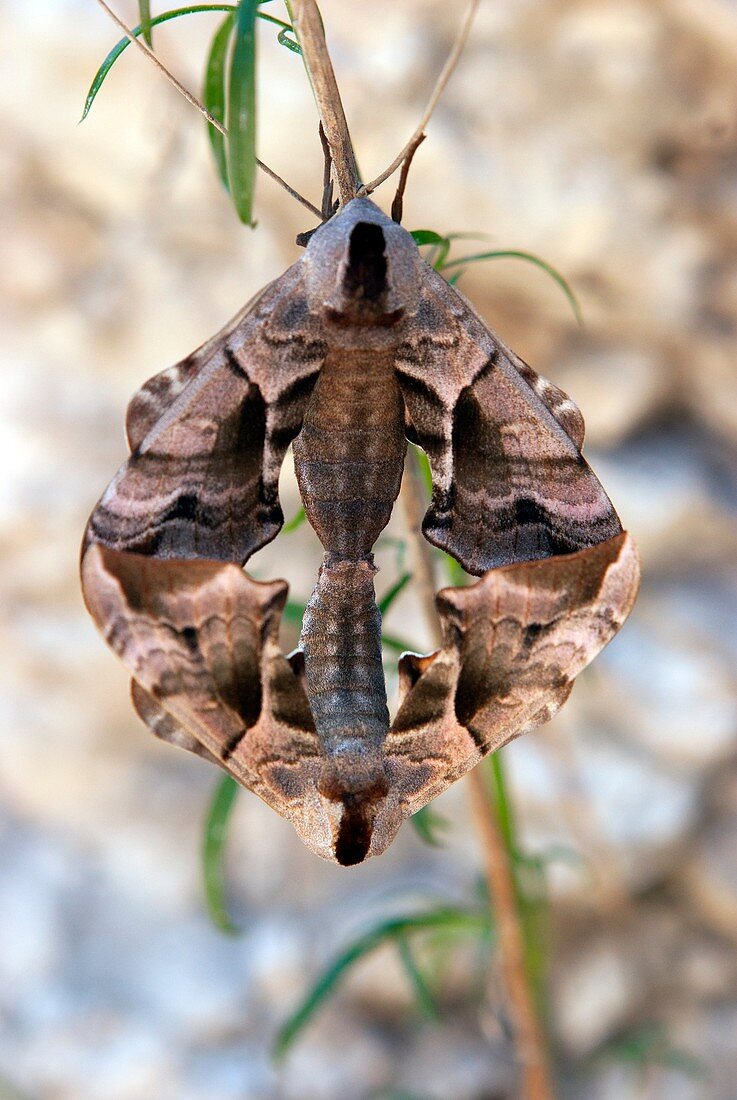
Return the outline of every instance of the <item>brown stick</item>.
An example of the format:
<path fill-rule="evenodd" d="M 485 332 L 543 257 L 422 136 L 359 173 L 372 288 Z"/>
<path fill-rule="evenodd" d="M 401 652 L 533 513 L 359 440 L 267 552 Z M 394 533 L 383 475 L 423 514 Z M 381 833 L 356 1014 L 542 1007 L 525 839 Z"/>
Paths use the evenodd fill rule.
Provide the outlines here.
<path fill-rule="evenodd" d="M 334 71 L 327 47 L 321 17 L 315 0 L 288 0 L 287 6 L 302 52 L 304 61 L 313 89 L 321 121 L 331 152 L 340 204 L 343 205 L 355 197 L 359 186 L 359 176 L 354 151 Z"/>
<path fill-rule="evenodd" d="M 554 1100 L 545 1042 L 525 961 L 524 942 L 512 868 L 497 817 L 484 783 L 482 769 L 480 765 L 468 774 L 467 780 L 473 819 L 483 851 L 486 878 L 495 915 L 504 977 L 515 1027 L 515 1042 L 522 1076 L 520 1100 Z M 418 462 L 411 448 L 408 452 L 401 492 L 406 519 L 418 566 L 416 576 L 420 596 L 435 645 L 440 643 L 439 622 L 434 599 L 434 574 L 432 550 L 422 535 L 423 491 Z"/>
<path fill-rule="evenodd" d="M 483 849 L 486 875 L 494 908 L 504 978 L 513 1016 L 517 1054 L 521 1069 L 520 1100 L 554 1100 L 545 1042 L 526 968 L 524 943 L 511 864 L 494 809 L 484 782 L 481 767 L 476 767 L 467 778 L 473 817 Z"/>

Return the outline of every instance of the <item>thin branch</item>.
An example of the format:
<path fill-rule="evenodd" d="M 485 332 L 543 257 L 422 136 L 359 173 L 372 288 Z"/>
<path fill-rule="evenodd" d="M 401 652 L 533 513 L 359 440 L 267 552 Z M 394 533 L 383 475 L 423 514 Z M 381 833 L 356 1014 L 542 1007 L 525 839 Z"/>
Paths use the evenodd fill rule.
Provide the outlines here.
<path fill-rule="evenodd" d="M 475 824 L 482 844 L 486 874 L 494 910 L 506 989 L 510 1000 L 515 1028 L 515 1044 L 521 1065 L 520 1100 L 553 1100 L 545 1042 L 526 968 L 524 942 L 511 864 L 496 814 L 484 782 L 481 768 L 477 767 L 469 773 L 467 779 Z"/>
<path fill-rule="evenodd" d="M 422 117 L 413 134 L 402 150 L 387 168 L 380 175 L 360 188 L 359 195 L 369 195 L 399 168 L 416 145 L 417 139 L 426 129 L 431 116 L 458 62 L 467 42 L 480 0 L 470 0 L 469 6 L 453 47 L 439 76 Z"/>
<path fill-rule="evenodd" d="M 302 52 L 304 61 L 313 89 L 321 121 L 331 152 L 340 204 L 344 205 L 356 196 L 360 181 L 354 151 L 334 71 L 327 47 L 321 17 L 315 0 L 288 0 L 287 6 Z"/>
<path fill-rule="evenodd" d="M 227 131 L 223 124 L 210 113 L 206 108 L 163 64 L 147 44 L 134 34 L 132 29 L 123 22 L 104 0 L 95 0 L 108 15 L 133 45 L 137 47 L 156 67 L 176 90 L 217 130 L 225 136 Z M 292 196 L 296 200 L 317 216 L 321 216 L 320 210 L 293 188 L 266 164 L 257 158 L 256 163 L 259 168 Z"/>

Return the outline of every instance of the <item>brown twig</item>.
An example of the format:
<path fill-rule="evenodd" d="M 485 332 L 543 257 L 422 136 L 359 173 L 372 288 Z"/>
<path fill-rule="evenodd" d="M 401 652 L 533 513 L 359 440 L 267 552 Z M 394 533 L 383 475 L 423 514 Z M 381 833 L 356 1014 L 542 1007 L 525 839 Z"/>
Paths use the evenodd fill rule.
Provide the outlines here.
<path fill-rule="evenodd" d="M 515 1043 L 521 1070 L 520 1093 L 521 1100 L 554 1100 L 545 1041 L 526 967 L 524 942 L 512 868 L 496 814 L 485 785 L 481 768 L 477 767 L 469 773 L 467 781 L 474 821 L 483 850 L 486 876 L 494 909 L 498 939 L 505 984 L 510 1003 L 515 1031 Z"/>
<path fill-rule="evenodd" d="M 485 785 L 481 767 L 476 767 L 467 777 L 472 814 L 483 852 L 486 876 L 497 925 L 499 947 L 506 986 L 515 1028 L 515 1042 L 521 1070 L 521 1100 L 553 1100 L 545 1042 L 526 965 L 524 941 L 512 867 L 496 813 Z M 407 524 L 415 552 L 417 584 L 425 615 L 436 645 L 440 645 L 440 631 L 434 596 L 433 552 L 421 532 L 424 493 L 418 463 L 413 451 L 409 449 L 401 492 Z"/>
<path fill-rule="evenodd" d="M 132 29 L 114 12 L 104 0 L 95 0 L 133 45 L 137 47 L 156 67 L 176 90 L 216 129 L 226 137 L 228 131 L 223 124 L 209 112 L 205 106 L 172 74 L 143 40 L 134 34 Z M 320 210 L 305 198 L 265 163 L 256 158 L 257 166 L 296 200 L 317 216 L 321 216 Z"/>
<path fill-rule="evenodd" d="M 344 205 L 356 196 L 360 181 L 353 147 L 334 71 L 327 47 L 321 17 L 315 0 L 287 0 L 287 7 L 302 53 L 306 69 L 311 82 L 324 132 L 330 147 L 340 205 Z"/>
<path fill-rule="evenodd" d="M 480 0 L 471 0 L 464 19 L 455 42 L 439 76 L 421 119 L 411 137 L 402 150 L 386 169 L 374 179 L 360 188 L 359 195 L 369 195 L 382 183 L 386 181 L 404 162 L 418 138 L 426 129 L 430 118 L 456 66 L 465 47 Z"/>

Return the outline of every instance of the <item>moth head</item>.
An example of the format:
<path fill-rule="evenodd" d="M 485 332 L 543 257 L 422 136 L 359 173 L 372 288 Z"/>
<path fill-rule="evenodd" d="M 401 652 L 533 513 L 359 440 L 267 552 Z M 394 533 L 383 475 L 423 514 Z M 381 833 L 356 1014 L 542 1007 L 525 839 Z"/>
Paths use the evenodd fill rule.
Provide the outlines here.
<path fill-rule="evenodd" d="M 339 326 L 390 327 L 418 310 L 421 261 L 417 247 L 409 233 L 388 217 L 368 198 L 358 198 L 351 201 L 335 216 L 316 231 L 310 240 L 304 258 L 307 268 L 307 295 L 310 309 Z"/>

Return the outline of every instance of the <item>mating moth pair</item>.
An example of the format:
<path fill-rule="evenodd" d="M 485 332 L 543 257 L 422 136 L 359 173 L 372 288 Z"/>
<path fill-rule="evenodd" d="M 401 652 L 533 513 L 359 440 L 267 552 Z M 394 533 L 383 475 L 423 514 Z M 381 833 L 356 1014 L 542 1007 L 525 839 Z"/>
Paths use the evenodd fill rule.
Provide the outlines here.
<path fill-rule="evenodd" d="M 135 709 L 156 735 L 215 762 L 289 820 L 312 851 L 346 866 L 383 852 L 405 820 L 491 752 L 551 717 L 566 700 L 574 678 L 615 634 L 632 608 L 640 576 L 636 552 L 602 487 L 581 454 L 584 426 L 580 411 L 563 392 L 528 368 L 485 324 L 464 297 L 423 261 L 412 237 L 364 197 L 352 200 L 315 232 L 300 259 L 251 301 L 229 325 L 185 360 L 147 381 L 128 407 L 127 430 L 131 453 L 91 514 L 83 546 L 82 577 L 87 606 L 105 638 L 132 673 Z M 428 656 L 405 654 L 399 662 L 399 710 L 389 722 L 372 551 L 397 499 L 408 439 L 428 453 L 434 492 L 423 526 L 425 537 L 481 579 L 466 588 L 445 588 L 436 597 L 444 641 Z M 291 443 L 305 513 L 326 551 L 295 653 L 284 655 L 277 642 L 287 583 L 254 581 L 242 569 L 252 554 L 275 537 L 284 521 L 277 494 L 280 466 Z"/>

